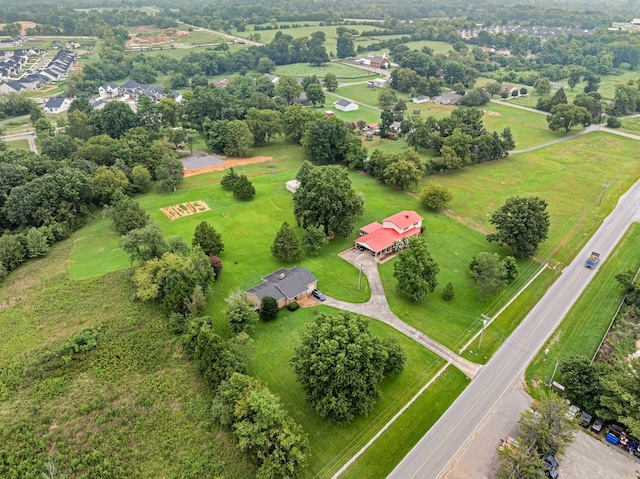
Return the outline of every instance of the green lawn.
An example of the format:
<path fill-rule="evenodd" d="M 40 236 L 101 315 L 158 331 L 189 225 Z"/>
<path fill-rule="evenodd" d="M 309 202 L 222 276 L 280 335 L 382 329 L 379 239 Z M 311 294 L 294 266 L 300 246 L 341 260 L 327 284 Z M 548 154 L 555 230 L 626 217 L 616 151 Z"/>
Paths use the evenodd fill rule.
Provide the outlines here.
<path fill-rule="evenodd" d="M 389 429 L 340 477 L 347 479 L 355 479 L 366 478 L 371 479 L 386 478 L 397 464 L 399 458 L 404 457 L 448 408 L 462 392 L 468 383 L 466 376 L 458 370 L 450 366 Z"/>
<path fill-rule="evenodd" d="M 26 140 L 22 140 L 6 141 L 5 143 L 7 147 L 12 148 L 20 149 L 29 151 L 30 150 L 29 145 L 27 140 L 25 139 Z"/>
<path fill-rule="evenodd" d="M 319 307 L 291 312 L 283 310 L 276 321 L 271 323 L 260 323 L 254 335 L 256 352 L 250 373 L 265 382 L 282 400 L 286 408 L 303 427 L 309 438 L 312 450 L 309 467 L 304 477 L 329 478 L 385 424 L 445 364 L 443 360 L 413 341 L 384 324 L 371 320 L 369 326 L 375 335 L 381 337 L 397 337 L 407 354 L 406 368 L 400 375 L 387 377 L 381 385 L 382 399 L 368 417 L 360 417 L 347 426 L 339 426 L 321 418 L 308 406 L 303 393 L 296 382 L 294 373 L 288 362 L 299 342 L 299 335 L 304 325 L 310 322 L 317 311 L 334 312 L 333 308 Z M 440 402 L 436 401 L 432 404 L 425 404 L 421 412 L 423 417 L 436 418 L 442 413 L 440 404 L 451 402 L 456 395 L 446 395 Z M 423 423 L 421 430 L 426 431 L 429 427 Z"/>
<path fill-rule="evenodd" d="M 640 118 L 634 118 L 630 119 L 626 119 L 621 121 L 622 125 L 620 130 L 633 134 L 640 135 Z"/>
<path fill-rule="evenodd" d="M 526 379 L 532 393 L 536 396 L 541 382 L 548 383 L 552 375 L 556 360 L 566 358 L 573 354 L 580 354 L 591 358 L 599 345 L 623 297 L 623 290 L 614 277 L 618 274 L 628 270 L 636 271 L 640 264 L 640 224 L 635 224 L 627 233 L 612 254 L 593 272 L 595 276 L 552 336 L 531 363 L 526 372 Z M 561 374 L 557 371 L 554 380 L 562 383 Z"/>
<path fill-rule="evenodd" d="M 357 122 L 363 120 L 368 124 L 375 123 L 379 123 L 380 119 L 380 112 L 366 106 L 359 104 L 358 110 L 346 112 L 339 110 L 332 106 L 334 102 L 342 99 L 330 93 L 325 93 L 325 105 L 320 110 L 330 110 L 334 112 L 336 117 L 340 118 L 346 121 Z"/>
<path fill-rule="evenodd" d="M 487 130 L 501 132 L 504 128 L 509 127 L 512 131 L 516 145 L 516 149 L 524 149 L 563 137 L 565 132 L 555 132 L 549 129 L 545 116 L 535 113 L 503 105 L 493 103 L 489 103 L 481 107 L 485 112 L 482 119 Z"/>
<path fill-rule="evenodd" d="M 354 85 L 344 86 L 339 87 L 335 92 L 337 94 L 341 96 L 346 97 L 358 103 L 364 103 L 373 106 L 380 107 L 378 100 L 378 95 L 386 89 L 379 88 L 370 88 L 366 83 Z M 412 106 L 414 105 L 408 95 L 394 91 L 394 92 L 398 98 L 403 100 L 407 103 L 408 113 L 412 111 Z"/>
<path fill-rule="evenodd" d="M 454 198 L 449 207 L 450 214 L 480 231 L 490 231 L 489 217 L 509 196 L 538 195 L 548 201 L 551 223 L 549 238 L 541 246 L 537 256 L 566 264 L 611 210 L 619 197 L 640 177 L 640 171 L 638 143 L 634 140 L 599 132 L 524 154 L 513 155 L 507 159 L 486 163 L 424 180 L 438 182 L 451 189 Z M 602 205 L 598 205 L 604 177 L 613 180 L 602 201 Z"/>
<path fill-rule="evenodd" d="M 420 50 L 425 46 L 429 48 L 433 49 L 435 54 L 447 54 L 452 48 L 452 44 L 447 42 L 439 41 L 422 40 L 420 41 L 412 41 L 405 44 L 407 46 L 412 50 Z"/>
<path fill-rule="evenodd" d="M 128 255 L 119 247 L 120 236 L 113 228 L 113 222 L 107 218 L 102 218 L 101 211 L 95 211 L 94 216 L 82 230 L 80 235 L 75 238 L 68 260 L 68 269 L 69 277 L 73 279 L 83 279 L 102 275 L 106 273 L 128 267 L 130 264 Z"/>
<path fill-rule="evenodd" d="M 307 63 L 300 63 L 278 66 L 275 72 L 278 75 L 286 75 L 303 78 L 303 77 L 315 75 L 318 79 L 322 80 L 327 73 L 333 73 L 337 78 L 339 82 L 346 82 L 344 83 L 367 81 L 378 77 L 379 76 L 358 68 L 335 62 L 331 62 L 319 67 L 313 66 Z"/>

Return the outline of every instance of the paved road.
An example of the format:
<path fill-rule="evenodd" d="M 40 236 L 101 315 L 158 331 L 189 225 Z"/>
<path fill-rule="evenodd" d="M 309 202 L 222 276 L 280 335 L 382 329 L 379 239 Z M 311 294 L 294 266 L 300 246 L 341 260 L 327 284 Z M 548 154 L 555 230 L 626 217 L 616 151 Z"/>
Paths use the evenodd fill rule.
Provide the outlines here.
<path fill-rule="evenodd" d="M 389 325 L 425 347 L 455 366 L 473 380 L 482 366 L 463 358 L 423 333 L 399 319 L 390 309 L 384 291 L 377 267 L 377 263 L 368 252 L 363 252 L 353 249 L 341 254 L 341 257 L 351 263 L 356 267 L 360 267 L 367 278 L 372 295 L 367 303 L 351 303 L 327 297 L 325 304 L 334 307 L 376 319 Z"/>
<path fill-rule="evenodd" d="M 556 328 L 597 271 L 585 268 L 582 264 L 590 251 L 599 251 L 603 262 L 632 223 L 640 221 L 640 180 L 622 197 L 614 210 L 573 261 L 525 318 L 519 326 L 456 401 L 392 472 L 389 479 L 443 478 L 451 461 L 474 433 L 478 426 L 522 373 L 536 353 Z"/>

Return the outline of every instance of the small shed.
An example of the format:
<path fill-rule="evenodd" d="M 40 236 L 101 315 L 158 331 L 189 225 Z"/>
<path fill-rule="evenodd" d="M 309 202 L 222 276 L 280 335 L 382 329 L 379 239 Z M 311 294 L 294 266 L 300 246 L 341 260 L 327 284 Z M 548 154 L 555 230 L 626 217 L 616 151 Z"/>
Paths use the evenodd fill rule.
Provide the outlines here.
<path fill-rule="evenodd" d="M 331 117 L 335 115 L 335 113 L 334 112 L 330 110 L 326 110 L 325 113 L 328 117 Z"/>
<path fill-rule="evenodd" d="M 298 180 L 294 179 L 286 182 L 286 188 L 288 192 L 294 193 L 297 191 L 300 186 L 300 182 Z"/>
<path fill-rule="evenodd" d="M 355 103 L 347 100 L 342 99 L 332 103 L 335 108 L 345 112 L 358 110 L 358 104 Z"/>
<path fill-rule="evenodd" d="M 378 78 L 373 80 L 373 86 L 377 87 L 378 88 L 389 88 L 390 84 L 389 80 L 385 78 Z"/>

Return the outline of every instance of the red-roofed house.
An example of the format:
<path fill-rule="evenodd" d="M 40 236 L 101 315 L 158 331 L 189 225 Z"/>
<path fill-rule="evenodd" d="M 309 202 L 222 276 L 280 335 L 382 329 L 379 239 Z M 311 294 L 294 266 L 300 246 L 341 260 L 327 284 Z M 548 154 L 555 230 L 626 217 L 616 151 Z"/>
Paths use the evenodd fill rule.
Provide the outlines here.
<path fill-rule="evenodd" d="M 360 236 L 355 242 L 356 246 L 363 250 L 367 249 L 372 252 L 376 259 L 388 254 L 403 249 L 407 246 L 409 237 L 414 236 L 419 236 L 421 233 L 422 222 L 423 218 L 414 211 L 402 211 L 394 215 L 383 220 L 382 224 L 375 222 L 365 226 L 360 229 Z"/>

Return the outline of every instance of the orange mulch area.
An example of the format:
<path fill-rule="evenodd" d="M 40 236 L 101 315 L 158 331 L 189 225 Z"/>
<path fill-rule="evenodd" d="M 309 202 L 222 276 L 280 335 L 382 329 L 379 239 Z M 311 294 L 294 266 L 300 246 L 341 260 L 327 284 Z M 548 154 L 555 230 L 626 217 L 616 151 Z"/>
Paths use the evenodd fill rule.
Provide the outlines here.
<path fill-rule="evenodd" d="M 227 168 L 241 166 L 249 164 L 268 162 L 273 160 L 273 157 L 267 156 L 255 156 L 257 157 L 224 159 L 225 163 L 202 168 L 192 169 L 184 169 L 184 176 L 187 177 L 194 176 L 200 174 L 216 171 L 221 171 Z"/>
<path fill-rule="evenodd" d="M 177 219 L 211 210 L 208 204 L 203 200 L 198 200 L 196 201 L 183 203 L 160 209 L 171 221 Z"/>
<path fill-rule="evenodd" d="M 319 301 L 312 297 L 307 297 L 296 302 L 303 308 L 312 307 L 317 305 L 320 304 Z"/>
<path fill-rule="evenodd" d="M 131 39 L 126 42 L 126 47 L 129 48 L 156 45 L 163 44 L 171 41 L 177 38 L 183 38 L 189 36 L 189 32 L 178 30 L 171 28 L 163 30 L 160 30 L 155 27 L 147 26 L 136 27 L 129 35 Z"/>

